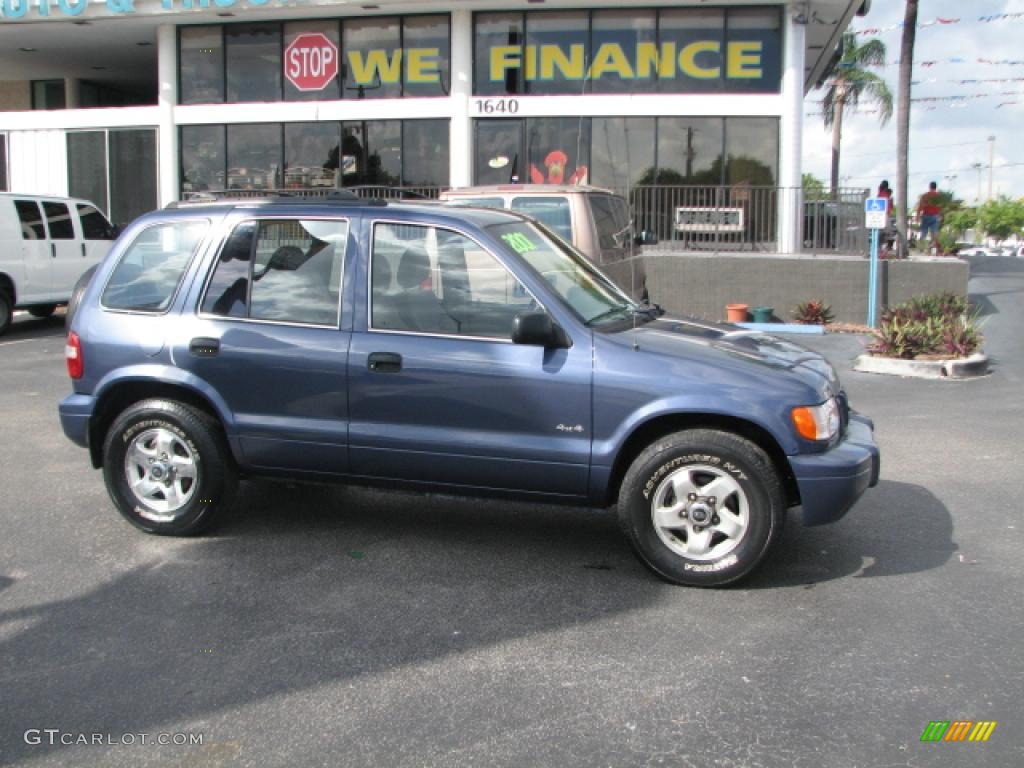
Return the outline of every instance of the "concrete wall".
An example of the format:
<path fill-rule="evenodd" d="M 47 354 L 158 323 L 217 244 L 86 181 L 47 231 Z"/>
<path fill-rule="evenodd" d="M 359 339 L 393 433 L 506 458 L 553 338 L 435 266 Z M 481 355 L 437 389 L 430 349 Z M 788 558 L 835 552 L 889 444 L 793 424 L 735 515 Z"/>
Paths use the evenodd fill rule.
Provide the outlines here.
<path fill-rule="evenodd" d="M 774 307 L 777 320 L 789 321 L 796 304 L 819 298 L 830 305 L 837 321 L 861 323 L 866 322 L 869 261 L 860 257 L 803 257 L 772 255 L 716 255 L 684 254 L 646 250 L 643 255 L 651 299 L 673 313 L 683 313 L 711 320 L 725 320 L 725 305 L 732 303 Z M 966 296 L 970 264 L 956 259 L 880 261 L 878 302 L 880 308 L 907 300 L 912 296 L 947 291 Z"/>

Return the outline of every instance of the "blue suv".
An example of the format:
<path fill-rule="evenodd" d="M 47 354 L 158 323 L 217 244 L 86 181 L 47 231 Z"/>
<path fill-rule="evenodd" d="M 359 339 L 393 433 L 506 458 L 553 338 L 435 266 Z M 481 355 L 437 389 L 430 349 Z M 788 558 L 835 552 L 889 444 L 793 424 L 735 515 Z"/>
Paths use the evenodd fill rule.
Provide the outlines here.
<path fill-rule="evenodd" d="M 664 314 L 655 306 L 636 303 L 544 225 L 511 211 L 337 198 L 324 200 L 295 198 L 175 205 L 131 223 L 75 299 L 65 355 L 75 391 L 60 403 L 61 426 L 72 441 L 88 449 L 119 512 L 144 532 L 168 535 L 194 535 L 217 521 L 229 507 L 239 479 L 256 475 L 375 484 L 431 491 L 503 495 L 588 506 L 616 505 L 622 528 L 641 560 L 664 580 L 704 587 L 734 582 L 752 571 L 777 538 L 789 507 L 801 506 L 805 525 L 837 521 L 878 477 L 879 459 L 871 422 L 851 411 L 833 368 L 818 354 L 771 336 Z"/>

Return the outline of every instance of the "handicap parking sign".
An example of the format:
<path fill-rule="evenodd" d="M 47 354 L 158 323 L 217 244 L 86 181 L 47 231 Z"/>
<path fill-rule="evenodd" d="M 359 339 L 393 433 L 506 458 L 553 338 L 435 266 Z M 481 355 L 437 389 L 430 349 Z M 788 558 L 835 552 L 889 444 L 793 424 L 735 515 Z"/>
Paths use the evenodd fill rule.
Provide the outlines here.
<path fill-rule="evenodd" d="M 865 201 L 865 226 L 869 229 L 885 229 L 887 225 L 887 212 L 888 202 L 886 198 L 878 197 L 873 198 L 867 198 Z"/>

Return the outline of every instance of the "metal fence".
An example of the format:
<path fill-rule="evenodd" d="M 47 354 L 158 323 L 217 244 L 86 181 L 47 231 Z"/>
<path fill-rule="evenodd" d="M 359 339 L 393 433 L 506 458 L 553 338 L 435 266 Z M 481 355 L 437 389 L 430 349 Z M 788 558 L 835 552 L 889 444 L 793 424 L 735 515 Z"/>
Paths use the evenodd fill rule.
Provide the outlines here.
<path fill-rule="evenodd" d="M 619 193 L 628 195 L 636 228 L 652 232 L 664 246 L 691 251 L 729 252 L 775 252 L 779 250 L 778 233 L 780 209 L 803 212 L 799 223 L 802 252 L 860 254 L 866 252 L 867 240 L 863 227 L 864 205 L 867 189 L 841 189 L 836 195 L 816 196 L 810 200 L 801 189 L 740 185 L 726 186 L 637 186 Z"/>
<path fill-rule="evenodd" d="M 800 242 L 802 253 L 866 255 L 868 234 L 864 227 L 864 201 L 868 196 L 868 189 L 842 188 L 834 194 L 827 192 L 809 194 L 800 189 L 737 184 L 729 186 L 690 186 L 646 185 L 614 190 L 629 200 L 636 231 L 647 230 L 656 236 L 662 249 L 715 252 L 779 252 L 779 210 L 799 211 Z M 448 187 L 363 185 L 343 188 L 362 197 L 397 200 L 435 200 Z M 230 190 L 217 193 L 219 197 L 254 198 L 278 194 L 297 196 L 325 197 L 337 191 L 333 188 L 316 187 L 307 189 Z M 210 193 L 197 193 L 199 198 Z"/>

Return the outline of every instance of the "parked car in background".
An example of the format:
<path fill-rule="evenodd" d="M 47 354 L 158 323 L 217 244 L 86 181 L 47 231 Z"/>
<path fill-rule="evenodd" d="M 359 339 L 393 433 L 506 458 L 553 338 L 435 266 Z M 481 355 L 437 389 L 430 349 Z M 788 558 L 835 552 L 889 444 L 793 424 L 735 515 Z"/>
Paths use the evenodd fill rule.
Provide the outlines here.
<path fill-rule="evenodd" d="M 534 218 L 581 252 L 636 300 L 646 299 L 646 275 L 644 265 L 637 246 L 645 242 L 653 242 L 649 236 L 635 237 L 628 202 L 609 190 L 582 185 L 508 184 L 459 188 L 442 192 L 439 199 L 453 204 L 515 210 Z"/>
<path fill-rule="evenodd" d="M 958 252 L 958 256 L 963 257 L 987 257 L 1000 256 L 1004 255 L 1000 249 L 992 248 L 985 246 L 975 245 L 961 248 Z"/>
<path fill-rule="evenodd" d="M 15 309 L 27 309 L 34 317 L 48 317 L 59 305 L 67 303 L 80 276 L 104 257 L 116 235 L 116 230 L 94 204 L 86 200 L 12 193 L 0 193 L 0 335 L 9 329 Z"/>
<path fill-rule="evenodd" d="M 635 303 L 572 247 L 530 218 L 512 211 L 352 199 L 294 199 L 186 205 L 151 213 L 132 223 L 85 288 L 64 349 L 74 391 L 59 406 L 62 428 L 73 442 L 88 449 L 120 514 L 141 530 L 162 535 L 194 535 L 216 522 L 229 507 L 240 475 L 341 481 L 462 494 L 510 496 L 591 507 L 617 504 L 620 523 L 639 558 L 664 580 L 707 587 L 737 581 L 756 567 L 777 540 L 789 507 L 801 506 L 805 525 L 837 521 L 879 477 L 879 455 L 870 421 L 853 411 L 833 367 L 818 354 L 786 341 L 724 325 L 668 317 L 656 307 Z"/>

